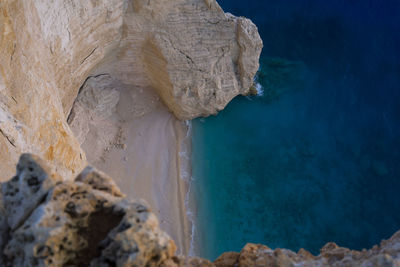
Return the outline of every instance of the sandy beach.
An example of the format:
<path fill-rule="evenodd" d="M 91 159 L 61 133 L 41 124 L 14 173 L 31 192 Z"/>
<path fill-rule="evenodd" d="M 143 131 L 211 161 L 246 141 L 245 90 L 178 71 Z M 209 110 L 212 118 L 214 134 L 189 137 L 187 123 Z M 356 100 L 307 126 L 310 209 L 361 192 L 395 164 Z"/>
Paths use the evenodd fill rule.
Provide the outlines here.
<path fill-rule="evenodd" d="M 188 220 L 184 201 L 188 188 L 187 181 L 181 177 L 190 174 L 190 139 L 187 135 L 189 129 L 185 123 L 176 119 L 167 109 L 151 88 L 142 88 L 125 85 L 115 81 L 107 82 L 105 77 L 85 88 L 83 94 L 90 95 L 98 84 L 101 88 L 101 94 L 96 93 L 95 109 L 100 105 L 98 114 L 90 114 L 88 127 L 80 126 L 85 122 L 78 122 L 76 126 L 72 128 L 81 139 L 83 148 L 87 155 L 88 161 L 93 165 L 113 177 L 123 192 L 132 199 L 142 198 L 149 203 L 152 209 L 159 217 L 160 225 L 175 241 L 179 253 L 187 255 L 189 251 L 191 231 L 191 226 Z M 87 129 L 83 134 L 82 129 Z M 87 96 L 83 102 L 88 100 Z"/>

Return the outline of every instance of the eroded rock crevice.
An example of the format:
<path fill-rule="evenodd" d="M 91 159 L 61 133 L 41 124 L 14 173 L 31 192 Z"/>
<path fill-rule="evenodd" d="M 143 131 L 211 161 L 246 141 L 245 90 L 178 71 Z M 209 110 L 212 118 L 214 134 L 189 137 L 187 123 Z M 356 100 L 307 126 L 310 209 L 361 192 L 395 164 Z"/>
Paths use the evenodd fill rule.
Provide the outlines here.
<path fill-rule="evenodd" d="M 67 266 L 89 266 L 92 260 L 101 256 L 102 251 L 105 247 L 101 247 L 101 242 L 106 238 L 110 231 L 120 224 L 125 214 L 123 212 L 119 213 L 114 213 L 112 207 L 110 208 L 102 208 L 88 215 L 88 222 L 87 226 L 82 228 L 78 230 L 77 234 L 83 238 L 87 244 L 85 248 L 77 252 L 76 257 L 65 264 Z"/>

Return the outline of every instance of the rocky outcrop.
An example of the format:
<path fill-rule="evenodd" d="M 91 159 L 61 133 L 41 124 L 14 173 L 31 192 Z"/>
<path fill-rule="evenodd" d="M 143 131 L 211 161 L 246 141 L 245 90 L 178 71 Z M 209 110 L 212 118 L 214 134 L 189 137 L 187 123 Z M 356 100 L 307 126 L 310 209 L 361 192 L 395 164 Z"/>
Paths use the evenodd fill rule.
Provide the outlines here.
<path fill-rule="evenodd" d="M 356 251 L 340 247 L 333 243 L 327 243 L 320 251 L 321 253 L 316 257 L 304 249 L 300 249 L 298 253 L 285 249 L 277 249 L 273 250 L 264 245 L 256 244 L 247 244 L 240 253 L 234 252 L 228 252 L 221 255 L 214 263 L 216 267 L 247 266 L 275 266 L 279 267 L 296 266 L 310 267 L 317 266 L 333 266 L 337 267 L 342 266 L 361 266 L 365 267 L 380 266 L 400 266 L 400 231 L 392 236 L 389 240 L 382 241 L 380 246 L 374 246 L 371 250 Z"/>
<path fill-rule="evenodd" d="M 355 251 L 340 247 L 333 243 L 326 244 L 319 255 L 315 256 L 303 249 L 296 253 L 286 249 L 271 249 L 261 244 L 248 244 L 239 252 L 226 252 L 213 262 L 199 258 L 188 258 L 174 255 L 176 248 L 174 242 L 159 227 L 157 218 L 143 201 L 133 201 L 126 199 L 112 179 L 105 174 L 92 168 L 88 167 L 72 181 L 65 181 L 39 158 L 29 154 L 23 154 L 19 160 L 16 176 L 1 185 L 2 195 L 0 214 L 0 266 L 113 266 L 212 267 L 283 266 L 400 266 L 400 231 L 387 240 L 369 250 Z"/>
<path fill-rule="evenodd" d="M 247 93 L 258 67 L 258 59 L 262 45 L 256 26 L 249 20 L 224 13 L 215 0 L 180 0 L 156 1 L 138 0 L 130 1 L 118 0 L 76 1 L 62 0 L 44 1 L 3 0 L 0 5 L 0 166 L 2 170 L 0 180 L 5 180 L 13 174 L 13 168 L 22 152 L 31 152 L 39 155 L 52 164 L 65 179 L 72 179 L 86 164 L 85 156 L 66 121 L 81 86 L 88 77 L 109 74 L 122 83 L 142 87 L 154 87 L 168 108 L 180 119 L 187 119 L 214 114 L 223 108 L 235 95 Z"/>
<path fill-rule="evenodd" d="M 110 177 L 88 166 L 74 181 L 63 181 L 42 161 L 36 157 L 25 153 L 20 159 L 17 168 L 17 175 L 6 183 L 2 184 L 3 200 L 2 218 L 7 218 L 2 222 L 0 243 L 2 250 L 0 266 L 157 266 L 174 255 L 176 247 L 173 241 L 163 232 L 159 229 L 157 218 L 149 209 L 145 203 L 139 201 L 133 202 L 125 198 Z"/>
<path fill-rule="evenodd" d="M 249 20 L 245 18 L 238 18 L 230 14 L 225 14 L 215 1 L 183 1 L 180 6 L 172 3 L 160 15 L 164 18 L 160 20 L 155 18 L 152 32 L 146 39 L 143 47 L 144 61 L 149 80 L 167 105 L 179 119 L 191 119 L 216 113 L 224 108 L 231 99 L 240 94 L 246 94 L 253 83 L 253 79 L 258 69 L 258 60 L 262 47 L 262 43 L 255 25 Z M 139 12 L 149 17 L 151 13 L 158 9 L 156 2 L 150 2 L 151 4 L 141 6 Z"/>

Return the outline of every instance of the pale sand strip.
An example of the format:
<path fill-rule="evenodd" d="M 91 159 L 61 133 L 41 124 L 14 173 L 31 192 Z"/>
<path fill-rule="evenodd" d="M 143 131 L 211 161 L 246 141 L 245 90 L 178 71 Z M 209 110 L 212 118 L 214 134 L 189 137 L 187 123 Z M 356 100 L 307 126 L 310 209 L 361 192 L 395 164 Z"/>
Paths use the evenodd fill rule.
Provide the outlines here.
<path fill-rule="evenodd" d="M 178 247 L 178 253 L 186 255 L 189 251 L 191 228 L 188 220 L 184 201 L 188 187 L 188 183 L 180 178 L 182 165 L 186 168 L 190 168 L 190 161 L 185 158 L 182 163 L 179 153 L 183 150 L 190 152 L 190 139 L 186 138 L 187 128 L 183 122 L 177 120 L 154 95 L 151 91 L 134 88 L 120 88 L 120 100 L 113 118 L 109 119 L 106 125 L 92 125 L 83 147 L 90 162 L 96 167 L 113 177 L 122 190 L 128 197 L 145 199 L 159 218 L 161 227 L 173 238 Z M 104 149 L 101 156 L 93 152 L 98 151 L 98 142 L 103 132 L 111 125 L 119 129 L 119 133 L 116 139 Z M 143 109 L 134 104 L 139 102 L 141 107 L 148 105 L 143 115 Z M 190 173 L 190 169 L 184 171 Z"/>

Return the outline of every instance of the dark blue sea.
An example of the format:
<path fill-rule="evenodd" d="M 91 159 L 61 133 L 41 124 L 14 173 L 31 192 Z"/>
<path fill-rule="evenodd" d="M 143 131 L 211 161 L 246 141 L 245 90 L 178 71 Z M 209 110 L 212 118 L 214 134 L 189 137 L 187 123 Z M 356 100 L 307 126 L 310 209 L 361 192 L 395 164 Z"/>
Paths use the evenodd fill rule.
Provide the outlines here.
<path fill-rule="evenodd" d="M 247 242 L 262 243 L 272 248 L 284 247 L 296 251 L 302 247 L 316 254 L 328 240 L 353 249 L 369 248 L 400 229 L 400 0 L 394 0 L 246 0 L 219 0 L 223 9 L 235 15 L 249 17 L 258 26 L 264 45 L 256 81 L 262 95 L 249 97 L 238 96 L 219 115 L 193 120 L 192 155 L 192 196 L 195 200 L 195 254 L 213 260 L 224 251 L 239 251 Z"/>

